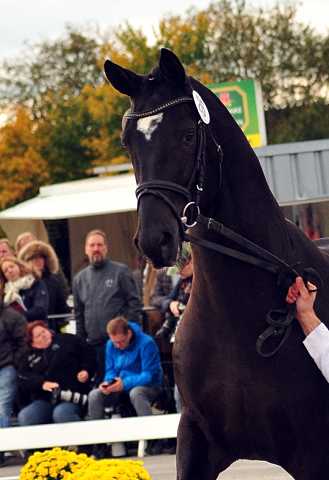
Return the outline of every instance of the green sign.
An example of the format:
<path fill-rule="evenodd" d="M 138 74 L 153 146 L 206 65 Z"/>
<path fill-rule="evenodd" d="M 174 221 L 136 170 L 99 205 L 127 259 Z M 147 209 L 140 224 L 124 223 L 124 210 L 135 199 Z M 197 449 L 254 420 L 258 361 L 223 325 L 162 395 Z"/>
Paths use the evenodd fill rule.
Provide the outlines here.
<path fill-rule="evenodd" d="M 267 144 L 264 113 L 262 101 L 261 86 L 259 81 L 253 79 L 237 82 L 231 82 L 209 85 L 208 86 L 216 95 L 226 107 L 244 132 L 252 147 L 259 147 Z"/>

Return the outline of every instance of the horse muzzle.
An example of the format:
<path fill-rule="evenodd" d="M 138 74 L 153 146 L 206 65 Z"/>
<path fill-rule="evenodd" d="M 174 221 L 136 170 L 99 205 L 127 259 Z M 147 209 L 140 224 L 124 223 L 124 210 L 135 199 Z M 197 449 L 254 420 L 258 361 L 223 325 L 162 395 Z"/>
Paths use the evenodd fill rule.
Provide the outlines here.
<path fill-rule="evenodd" d="M 158 269 L 171 266 L 175 264 L 179 253 L 181 249 L 181 243 L 182 241 L 178 224 L 176 218 L 169 213 L 165 205 L 153 196 L 145 196 L 139 204 L 138 213 L 138 225 L 134 240 L 135 246 L 139 253 L 148 259 L 153 264 L 154 268 Z"/>

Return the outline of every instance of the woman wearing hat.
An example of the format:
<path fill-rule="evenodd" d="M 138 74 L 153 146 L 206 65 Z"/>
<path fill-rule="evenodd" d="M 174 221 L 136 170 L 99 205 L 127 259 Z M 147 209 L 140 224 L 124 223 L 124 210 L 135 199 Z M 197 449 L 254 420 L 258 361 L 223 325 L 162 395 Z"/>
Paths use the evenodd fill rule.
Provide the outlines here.
<path fill-rule="evenodd" d="M 28 243 L 19 251 L 18 258 L 29 263 L 35 267 L 41 272 L 42 278 L 47 288 L 49 296 L 49 300 L 48 315 L 65 314 L 71 313 L 71 309 L 66 302 L 68 295 L 68 289 L 63 276 L 59 275 L 59 263 L 57 255 L 51 245 L 45 242 L 37 240 Z M 49 322 L 51 328 L 58 333 L 65 322 L 60 318 L 59 318 Z"/>

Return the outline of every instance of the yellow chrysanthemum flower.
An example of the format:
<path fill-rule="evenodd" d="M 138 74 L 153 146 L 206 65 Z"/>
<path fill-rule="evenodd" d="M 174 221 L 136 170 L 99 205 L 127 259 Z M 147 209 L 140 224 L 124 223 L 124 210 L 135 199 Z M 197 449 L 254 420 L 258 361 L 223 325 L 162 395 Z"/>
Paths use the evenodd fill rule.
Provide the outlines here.
<path fill-rule="evenodd" d="M 47 450 L 43 452 L 36 452 L 30 457 L 28 462 L 21 470 L 21 474 L 18 480 L 151 480 L 147 471 L 142 466 L 144 462 L 140 461 L 113 459 L 105 459 L 100 461 L 96 461 L 85 454 L 78 455 L 74 452 L 63 450 L 57 447 L 51 450 Z"/>

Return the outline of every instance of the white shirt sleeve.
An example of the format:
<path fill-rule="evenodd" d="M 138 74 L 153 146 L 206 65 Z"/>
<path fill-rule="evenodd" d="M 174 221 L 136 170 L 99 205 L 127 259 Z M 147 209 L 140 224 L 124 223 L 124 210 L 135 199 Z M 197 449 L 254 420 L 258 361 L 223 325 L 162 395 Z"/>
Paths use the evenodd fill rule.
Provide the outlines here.
<path fill-rule="evenodd" d="M 303 342 L 306 348 L 320 370 L 329 383 L 329 331 L 327 327 L 322 323 L 321 323 L 307 336 Z"/>

